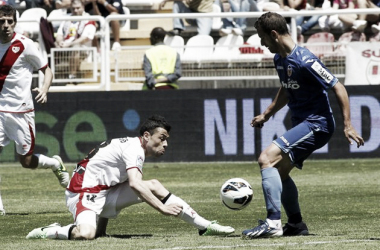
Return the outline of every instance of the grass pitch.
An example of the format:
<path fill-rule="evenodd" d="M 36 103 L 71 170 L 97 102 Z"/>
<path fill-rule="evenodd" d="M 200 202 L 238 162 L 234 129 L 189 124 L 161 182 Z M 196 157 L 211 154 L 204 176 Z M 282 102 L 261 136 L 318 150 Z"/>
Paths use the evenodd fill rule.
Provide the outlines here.
<path fill-rule="evenodd" d="M 72 217 L 65 205 L 64 191 L 59 185 L 53 173 L 49 170 L 25 170 L 17 164 L 2 164 L 0 171 L 1 180 L 0 189 L 7 216 L 0 216 L 0 250 L 23 249 L 33 250 L 52 249 L 76 250 L 81 249 L 154 249 L 159 250 L 212 249 L 334 249 L 380 249 L 380 212 L 379 195 L 380 159 L 361 160 L 357 158 L 349 160 L 307 161 L 302 171 L 294 169 L 292 176 L 298 187 L 304 220 L 307 224 L 312 235 L 300 237 L 286 237 L 271 239 L 241 240 L 240 235 L 243 230 L 255 226 L 258 219 L 264 219 L 266 215 L 265 206 L 262 194 L 260 173 L 257 163 L 152 163 L 144 165 L 144 179 L 157 178 L 173 193 L 187 201 L 199 214 L 210 220 L 218 220 L 221 224 L 233 226 L 237 231 L 229 237 L 199 237 L 196 229 L 176 218 L 164 216 L 146 204 L 135 205 L 124 210 L 117 219 L 110 220 L 107 232 L 113 237 L 101 238 L 91 241 L 26 240 L 25 236 L 34 228 L 48 225 L 56 221 L 64 225 L 72 223 Z M 219 190 L 224 181 L 233 177 L 241 177 L 250 182 L 254 191 L 254 197 L 250 205 L 242 211 L 230 211 L 220 203 Z M 66 164 L 71 172 L 75 164 Z"/>

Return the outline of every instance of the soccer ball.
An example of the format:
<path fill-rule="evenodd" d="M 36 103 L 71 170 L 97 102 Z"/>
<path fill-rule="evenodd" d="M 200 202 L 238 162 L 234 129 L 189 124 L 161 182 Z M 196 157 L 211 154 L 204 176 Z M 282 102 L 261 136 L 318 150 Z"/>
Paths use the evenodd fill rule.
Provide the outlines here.
<path fill-rule="evenodd" d="M 239 210 L 243 209 L 248 206 L 251 201 L 253 197 L 253 192 L 252 188 L 249 183 L 245 180 L 241 178 L 233 178 L 226 181 L 222 186 L 220 192 L 220 197 L 224 205 L 228 208 L 234 210 Z"/>

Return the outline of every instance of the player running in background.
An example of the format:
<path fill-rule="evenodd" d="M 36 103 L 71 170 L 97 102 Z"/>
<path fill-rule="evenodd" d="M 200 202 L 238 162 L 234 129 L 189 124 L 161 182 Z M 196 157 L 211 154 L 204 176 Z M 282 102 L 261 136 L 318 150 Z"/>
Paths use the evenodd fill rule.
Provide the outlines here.
<path fill-rule="evenodd" d="M 364 139 L 357 134 L 351 123 L 348 95 L 345 88 L 317 57 L 308 50 L 295 44 L 288 31 L 286 20 L 280 14 L 268 12 L 260 17 L 255 24 L 262 45 L 266 46 L 272 53 L 276 53 L 274 63 L 280 79 L 281 86 L 274 100 L 263 113 L 253 118 L 251 122 L 252 127 L 262 128 L 265 122 L 278 111 L 286 105 L 290 108 L 292 120 L 292 128 L 284 134 L 273 141 L 274 142 L 260 154 L 258 162 L 261 169 L 263 193 L 266 204 L 267 216 L 266 221 L 259 221 L 259 226 L 242 231 L 243 238 L 249 238 L 304 235 L 309 234 L 307 225 L 303 222 L 299 205 L 297 188 L 289 174 L 294 167 L 302 169 L 303 162 L 312 152 L 325 145 L 331 137 L 335 129 L 335 123 L 326 90 L 333 89 L 342 112 L 344 125 L 344 133 L 349 143 L 353 144 L 352 140 L 356 141 L 357 147 L 364 145 Z M 281 221 L 281 202 L 289 220 L 282 229 Z"/>
<path fill-rule="evenodd" d="M 58 178 L 61 185 L 65 188 L 69 181 L 69 176 L 59 156 L 54 156 L 50 158 L 41 154 L 34 154 L 35 138 L 34 106 L 31 92 L 31 88 L 33 69 L 38 69 L 45 74 L 42 88 L 36 88 L 32 90 L 37 93 L 35 98 L 36 102 L 42 104 L 47 102 L 47 93 L 52 81 L 52 74 L 51 70 L 48 66 L 47 61 L 41 54 L 31 40 L 22 35 L 15 33 L 14 29 L 17 22 L 15 9 L 9 5 L 2 5 L 0 8 L 0 69 L 0 151 L 11 141 L 15 141 L 16 149 L 20 162 L 23 167 L 32 169 L 41 168 L 45 169 L 50 168 Z"/>
<path fill-rule="evenodd" d="M 93 239 L 97 236 L 105 236 L 108 219 L 116 217 L 122 209 L 144 201 L 164 215 L 175 216 L 197 228 L 201 236 L 220 235 L 227 235 L 235 232 L 232 227 L 219 225 L 216 221 L 209 221 L 197 214 L 185 201 L 171 193 L 156 179 L 148 180 L 142 180 L 144 157 L 159 157 L 164 154 L 168 145 L 167 141 L 171 127 L 163 117 L 155 115 L 145 121 L 140 128 L 140 137 L 129 137 L 113 139 L 102 143 L 90 152 L 85 159 L 78 163 L 66 192 L 66 204 L 74 218 L 75 223 L 62 227 L 57 223 L 45 227 L 34 229 L 27 235 L 26 239 L 39 239 L 43 238 L 72 240 L 79 239 Z M 97 224 L 97 216 L 99 216 L 99 220 Z"/>

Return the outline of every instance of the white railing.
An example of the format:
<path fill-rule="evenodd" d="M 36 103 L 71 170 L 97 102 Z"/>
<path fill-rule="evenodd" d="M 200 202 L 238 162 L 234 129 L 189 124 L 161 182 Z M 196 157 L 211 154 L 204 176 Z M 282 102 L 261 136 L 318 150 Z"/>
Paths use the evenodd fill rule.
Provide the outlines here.
<path fill-rule="evenodd" d="M 111 71 L 111 54 L 110 45 L 111 37 L 110 22 L 114 20 L 126 20 L 153 19 L 176 18 L 185 18 L 189 19 L 202 17 L 221 18 L 231 17 L 236 18 L 240 17 L 257 18 L 261 16 L 264 12 L 229 12 L 227 13 L 214 13 L 180 14 L 140 14 L 118 15 L 110 15 L 104 19 L 103 17 L 99 16 L 77 17 L 48 18 L 48 21 L 64 21 L 71 20 L 75 21 L 86 20 L 96 20 L 100 25 L 100 31 L 98 32 L 100 39 L 100 80 L 99 84 L 89 85 L 90 84 L 71 86 L 52 86 L 50 91 L 70 91 L 93 90 L 105 90 L 109 91 L 111 88 L 111 77 L 114 76 L 116 80 L 120 80 L 121 78 Z M 348 14 L 380 14 L 380 8 L 372 9 L 358 9 L 334 10 L 330 9 L 326 10 L 318 10 L 291 12 L 283 11 L 277 12 L 285 17 L 291 17 L 291 34 L 294 41 L 297 41 L 297 35 L 295 17 L 302 15 L 305 16 L 319 15 Z M 216 76 L 198 76 L 194 77 L 185 77 L 181 78 L 181 81 L 207 80 L 221 80 L 221 77 Z M 274 73 L 273 75 L 255 76 L 249 76 L 253 79 L 274 79 L 278 77 Z M 248 79 L 247 76 L 223 76 L 222 80 L 244 79 Z M 144 80 L 140 77 L 128 79 L 139 80 Z M 134 49 L 134 46 L 122 47 L 122 48 Z M 43 45 L 41 38 L 41 34 L 39 37 L 40 44 Z M 118 50 L 114 53 L 117 59 Z M 119 65 L 114 65 L 117 70 Z M 40 47 L 44 50 L 44 46 Z M 344 77 L 344 74 L 340 75 Z"/>

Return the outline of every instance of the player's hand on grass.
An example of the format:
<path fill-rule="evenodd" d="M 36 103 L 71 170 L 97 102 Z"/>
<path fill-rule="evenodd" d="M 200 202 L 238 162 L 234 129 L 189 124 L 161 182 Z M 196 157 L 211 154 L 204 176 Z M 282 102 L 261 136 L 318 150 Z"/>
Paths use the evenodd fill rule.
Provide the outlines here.
<path fill-rule="evenodd" d="M 35 98 L 38 104 L 39 103 L 46 103 L 47 101 L 47 92 L 43 91 L 39 88 L 37 88 L 39 87 L 35 88 L 31 91 L 36 92 L 38 93 L 36 97 Z"/>
<path fill-rule="evenodd" d="M 184 208 L 181 205 L 174 203 L 173 204 L 165 205 L 163 209 L 162 211 L 161 209 L 161 212 L 162 214 L 170 216 L 170 215 L 174 216 L 178 216 L 182 210 Z"/>
<path fill-rule="evenodd" d="M 353 139 L 357 144 L 357 148 L 364 145 L 364 141 L 362 137 L 358 135 L 356 131 L 353 127 L 349 126 L 344 129 L 345 136 L 348 140 L 351 145 L 353 145 Z"/>

